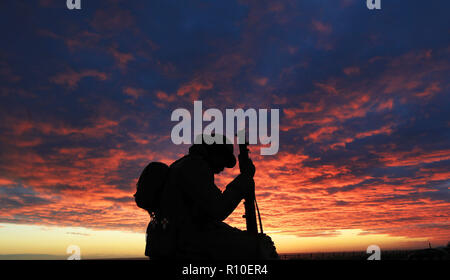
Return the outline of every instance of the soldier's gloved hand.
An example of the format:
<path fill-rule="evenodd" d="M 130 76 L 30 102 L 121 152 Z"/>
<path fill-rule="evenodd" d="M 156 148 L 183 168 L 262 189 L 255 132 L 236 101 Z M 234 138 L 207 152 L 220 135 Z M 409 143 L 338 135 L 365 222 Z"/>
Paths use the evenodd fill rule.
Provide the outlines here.
<path fill-rule="evenodd" d="M 239 167 L 242 175 L 243 174 L 248 176 L 253 179 L 256 169 L 251 159 L 244 159 L 239 156 Z"/>

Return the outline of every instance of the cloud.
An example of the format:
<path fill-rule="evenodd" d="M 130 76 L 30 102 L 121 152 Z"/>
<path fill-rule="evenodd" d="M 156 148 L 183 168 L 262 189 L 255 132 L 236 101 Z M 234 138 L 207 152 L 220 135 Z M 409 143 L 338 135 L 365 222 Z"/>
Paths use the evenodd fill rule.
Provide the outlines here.
<path fill-rule="evenodd" d="M 387 166 L 405 166 L 418 165 L 426 163 L 430 163 L 439 161 L 448 160 L 450 159 L 450 149 L 448 150 L 425 151 L 419 148 L 414 148 L 416 149 L 410 151 L 388 152 L 382 152 L 377 154 L 380 156 L 380 160 Z"/>
<path fill-rule="evenodd" d="M 118 51 L 116 47 L 113 47 L 109 48 L 109 51 L 112 55 L 116 61 L 118 65 L 118 67 L 122 69 L 126 69 L 128 63 L 131 61 L 135 60 L 135 59 L 134 55 L 130 53 L 126 53 Z"/>
<path fill-rule="evenodd" d="M 12 185 L 14 186 L 3 187 L 0 189 L 1 197 L 1 206 L 2 210 L 6 212 L 10 210 L 21 208 L 27 208 L 37 206 L 47 205 L 53 202 L 52 200 L 42 197 L 39 193 L 35 192 L 32 188 L 26 188 L 22 186 L 18 185 Z"/>
<path fill-rule="evenodd" d="M 67 88 L 72 90 L 76 89 L 79 83 L 83 78 L 92 77 L 97 79 L 101 81 L 104 81 L 108 79 L 108 75 L 106 73 L 91 69 L 86 69 L 88 70 L 83 70 L 79 72 L 73 71 L 74 70 L 69 70 L 68 72 L 56 74 L 56 75 L 50 78 L 51 82 L 59 85 L 67 87 Z"/>
<path fill-rule="evenodd" d="M 268 82 L 268 78 L 264 77 L 260 77 L 262 78 L 257 78 L 255 79 L 255 83 L 259 85 L 260 86 L 265 86 L 267 83 Z"/>
<path fill-rule="evenodd" d="M 205 81 L 195 80 L 188 83 L 182 85 L 177 91 L 177 95 L 179 96 L 183 96 L 187 94 L 191 94 L 189 95 L 192 96 L 192 100 L 198 99 L 198 98 L 200 91 L 212 89 L 213 85 L 210 81 Z"/>
<path fill-rule="evenodd" d="M 360 74 L 360 68 L 358 67 L 346 67 L 348 68 L 344 68 L 343 71 L 346 75 L 350 76 L 352 75 L 356 75 Z"/>
<path fill-rule="evenodd" d="M 123 89 L 123 93 L 133 98 L 133 99 L 137 99 L 142 96 L 145 95 L 146 91 L 143 89 L 131 87 L 124 87 Z"/>
<path fill-rule="evenodd" d="M 328 34 L 332 32 L 332 28 L 331 25 L 325 23 L 317 20 L 313 20 L 311 24 L 313 30 L 319 32 L 319 33 Z"/>

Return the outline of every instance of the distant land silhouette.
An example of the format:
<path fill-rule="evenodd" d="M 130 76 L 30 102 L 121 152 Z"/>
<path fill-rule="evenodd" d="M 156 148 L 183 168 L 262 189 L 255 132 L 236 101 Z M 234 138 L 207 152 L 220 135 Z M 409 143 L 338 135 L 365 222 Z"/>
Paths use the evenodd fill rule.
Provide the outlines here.
<path fill-rule="evenodd" d="M 408 249 L 395 249 L 382 251 L 381 256 L 381 260 L 404 260 L 415 259 L 415 256 L 423 256 L 422 260 L 450 260 L 450 248 L 447 244 L 447 247 L 426 248 Z M 369 255 L 364 251 L 338 251 L 334 252 L 307 252 L 295 253 L 279 254 L 280 260 L 367 260 Z M 67 260 L 68 255 L 35 254 L 34 254 L 5 254 L 0 256 L 0 260 Z M 81 259 L 86 260 L 133 260 L 140 261 L 149 259 L 145 257 L 105 257 L 101 258 L 97 257 L 87 257 Z"/>

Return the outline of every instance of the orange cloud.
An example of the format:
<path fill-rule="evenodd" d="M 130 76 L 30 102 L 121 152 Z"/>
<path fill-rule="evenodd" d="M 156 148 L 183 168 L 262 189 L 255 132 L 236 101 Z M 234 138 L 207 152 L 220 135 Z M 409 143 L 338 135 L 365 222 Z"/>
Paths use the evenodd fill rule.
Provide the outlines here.
<path fill-rule="evenodd" d="M 212 89 L 213 85 L 210 81 L 201 81 L 195 80 L 181 86 L 177 91 L 177 95 L 179 96 L 183 96 L 189 93 L 193 98 L 193 99 L 197 99 L 195 98 L 198 97 L 199 92 L 203 90 L 207 90 Z"/>
<path fill-rule="evenodd" d="M 416 148 L 410 151 L 398 152 L 386 152 L 378 153 L 382 160 L 386 166 L 407 166 L 418 165 L 424 163 L 429 163 L 446 160 L 450 160 L 450 150 L 440 150 L 427 152 L 419 148 Z"/>
<path fill-rule="evenodd" d="M 332 134 L 340 128 L 333 126 L 331 127 L 322 127 L 307 136 L 304 137 L 305 140 L 311 140 L 314 142 L 318 142 L 318 141 L 323 139 L 324 138 L 331 137 Z"/>

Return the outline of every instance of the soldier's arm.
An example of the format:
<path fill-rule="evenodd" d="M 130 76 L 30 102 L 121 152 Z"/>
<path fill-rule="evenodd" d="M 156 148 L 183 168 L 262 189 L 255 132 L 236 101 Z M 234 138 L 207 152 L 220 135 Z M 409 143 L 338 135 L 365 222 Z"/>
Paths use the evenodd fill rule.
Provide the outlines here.
<path fill-rule="evenodd" d="M 214 183 L 214 176 L 205 161 L 200 160 L 192 163 L 192 167 L 185 176 L 190 182 L 186 185 L 190 185 L 192 189 L 186 190 L 186 192 L 190 197 L 203 211 L 206 217 L 211 218 L 211 220 L 222 221 L 228 217 L 232 213 L 244 196 L 247 185 L 253 183 L 252 179 L 244 175 L 240 175 L 234 179 L 231 183 L 227 185 L 226 190 L 222 193 L 218 187 Z"/>

